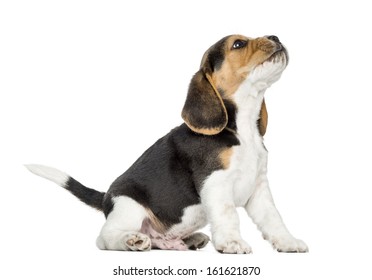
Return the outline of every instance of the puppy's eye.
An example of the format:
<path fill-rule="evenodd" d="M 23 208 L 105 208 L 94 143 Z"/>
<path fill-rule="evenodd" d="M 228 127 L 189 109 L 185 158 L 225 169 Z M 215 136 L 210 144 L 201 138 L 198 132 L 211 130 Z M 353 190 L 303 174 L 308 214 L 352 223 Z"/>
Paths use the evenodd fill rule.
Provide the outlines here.
<path fill-rule="evenodd" d="M 238 49 L 242 48 L 246 46 L 248 42 L 244 40 L 236 40 L 233 45 L 232 48 L 233 49 Z"/>

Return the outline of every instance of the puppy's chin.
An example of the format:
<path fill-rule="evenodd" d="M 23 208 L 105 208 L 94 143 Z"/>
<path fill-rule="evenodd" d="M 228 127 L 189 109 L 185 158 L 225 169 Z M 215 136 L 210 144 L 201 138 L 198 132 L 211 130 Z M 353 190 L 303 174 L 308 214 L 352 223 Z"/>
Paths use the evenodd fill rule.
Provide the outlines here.
<path fill-rule="evenodd" d="M 288 53 L 284 47 L 283 45 L 280 49 L 272 54 L 266 61 L 268 62 L 272 62 L 271 61 L 275 63 L 283 63 L 286 67 L 288 64 Z"/>
<path fill-rule="evenodd" d="M 288 63 L 288 58 L 285 51 L 280 51 L 275 53 L 262 63 L 256 66 L 251 72 L 248 77 L 252 84 L 260 84 L 261 86 L 268 87 L 277 81 L 286 67 Z"/>

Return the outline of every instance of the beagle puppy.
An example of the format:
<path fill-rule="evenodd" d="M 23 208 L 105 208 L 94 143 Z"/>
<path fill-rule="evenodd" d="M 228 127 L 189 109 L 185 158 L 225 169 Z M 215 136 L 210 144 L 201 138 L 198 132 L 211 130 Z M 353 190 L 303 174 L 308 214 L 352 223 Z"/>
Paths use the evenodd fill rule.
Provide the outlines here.
<path fill-rule="evenodd" d="M 232 35 L 223 38 L 208 49 L 202 59 L 200 68 L 192 78 L 182 112 L 184 123 L 172 130 L 142 154 L 132 166 L 113 182 L 107 192 L 100 192 L 86 187 L 68 175 L 56 169 L 40 165 L 27 165 L 29 170 L 62 186 L 88 205 L 102 211 L 107 219 L 96 241 L 98 249 L 117 250 L 148 251 L 152 248 L 182 250 L 203 248 L 209 241 L 209 236 L 196 231 L 210 224 L 213 245 L 218 252 L 239 254 L 252 252 L 251 248 L 241 235 L 236 207 L 243 207 L 261 232 L 278 252 L 308 252 L 308 247 L 304 242 L 293 237 L 287 229 L 274 204 L 269 188 L 267 176 L 267 151 L 263 143 L 268 117 L 264 100 L 264 92 L 280 77 L 288 62 L 288 52 L 276 36 L 266 36 L 254 39 L 239 35 Z"/>

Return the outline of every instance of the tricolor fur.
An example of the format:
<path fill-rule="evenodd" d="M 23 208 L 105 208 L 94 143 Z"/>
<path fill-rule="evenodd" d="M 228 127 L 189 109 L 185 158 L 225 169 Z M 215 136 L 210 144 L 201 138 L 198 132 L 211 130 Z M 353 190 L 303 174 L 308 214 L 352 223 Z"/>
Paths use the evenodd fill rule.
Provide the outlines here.
<path fill-rule="evenodd" d="M 247 213 L 276 250 L 286 252 L 307 252 L 308 248 L 304 242 L 293 237 L 286 228 L 275 206 L 269 189 L 267 177 L 267 152 L 262 140 L 267 126 L 267 114 L 264 98 L 265 90 L 279 79 L 288 62 L 287 51 L 276 36 L 267 36 L 254 39 L 238 35 L 232 35 L 222 39 L 207 50 L 202 59 L 201 66 L 191 81 L 182 114 L 185 123 L 175 128 L 149 148 L 129 169 L 116 179 L 105 194 L 85 187 L 69 176 L 55 169 L 38 165 L 26 166 L 34 173 L 51 180 L 70 191 L 81 200 L 91 206 L 103 211 L 107 219 L 97 239 L 97 245 L 100 249 L 117 250 L 147 250 L 151 248 L 184 250 L 189 249 L 200 249 L 208 243 L 210 237 L 196 231 L 209 223 L 211 227 L 213 246 L 221 253 L 251 253 L 251 248 L 243 239 L 240 233 L 238 215 L 235 207 L 244 207 Z"/>

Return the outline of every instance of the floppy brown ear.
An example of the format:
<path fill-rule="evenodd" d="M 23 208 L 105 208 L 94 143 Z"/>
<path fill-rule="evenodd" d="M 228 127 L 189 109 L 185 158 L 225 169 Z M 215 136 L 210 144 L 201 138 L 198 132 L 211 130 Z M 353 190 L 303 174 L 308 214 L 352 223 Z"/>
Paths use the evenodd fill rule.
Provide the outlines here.
<path fill-rule="evenodd" d="M 207 135 L 214 135 L 219 133 L 226 127 L 228 120 L 227 112 L 221 96 L 213 84 L 213 82 L 210 75 L 201 69 L 194 76 L 191 81 L 185 103 L 182 112 L 182 117 L 189 128 L 197 133 Z"/>
<path fill-rule="evenodd" d="M 264 98 L 261 107 L 260 113 L 260 117 L 258 121 L 258 125 L 259 131 L 262 137 L 263 136 L 265 135 L 268 122 L 268 115 L 266 107 L 265 101 Z"/>

